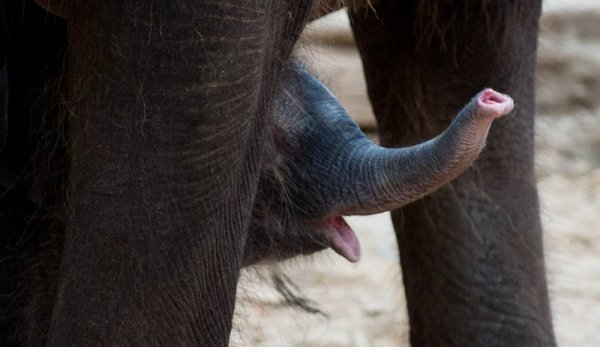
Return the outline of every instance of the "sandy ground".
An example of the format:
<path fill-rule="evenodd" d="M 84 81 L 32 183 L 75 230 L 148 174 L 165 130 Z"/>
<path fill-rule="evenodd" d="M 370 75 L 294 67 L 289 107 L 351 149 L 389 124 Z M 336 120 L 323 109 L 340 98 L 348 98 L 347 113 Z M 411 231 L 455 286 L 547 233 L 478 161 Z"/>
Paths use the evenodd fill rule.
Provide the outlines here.
<path fill-rule="evenodd" d="M 560 346 L 600 346 L 600 97 L 600 15 L 594 16 L 594 1 L 579 1 L 586 11 L 578 12 L 566 7 L 564 1 L 548 1 L 545 6 L 550 11 L 571 11 L 563 15 L 546 15 L 543 22 L 538 73 L 538 115 L 536 129 L 537 160 L 536 165 L 541 202 L 549 283 L 556 335 Z M 369 217 L 348 217 L 349 222 L 357 232 L 363 246 L 363 258 L 359 264 L 349 264 L 331 252 L 288 262 L 282 266 L 285 273 L 294 279 L 305 295 L 316 303 L 328 316 L 303 312 L 285 305 L 281 297 L 269 283 L 269 269 L 261 268 L 245 271 L 238 294 L 238 302 L 231 346 L 305 346 L 352 347 L 408 345 L 408 325 L 396 247 L 388 213 Z M 352 115 L 362 124 L 369 124 L 371 113 L 365 94 L 360 62 L 354 48 L 323 46 L 312 48 L 310 53 L 316 62 L 314 68 L 325 78 Z"/>

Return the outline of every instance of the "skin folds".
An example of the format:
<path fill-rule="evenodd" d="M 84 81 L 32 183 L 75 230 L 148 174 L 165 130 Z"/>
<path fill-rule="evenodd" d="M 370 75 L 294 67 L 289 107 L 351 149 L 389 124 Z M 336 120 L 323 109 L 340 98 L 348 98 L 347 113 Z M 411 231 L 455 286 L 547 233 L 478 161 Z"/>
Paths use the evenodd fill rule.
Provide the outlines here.
<path fill-rule="evenodd" d="M 493 120 L 508 114 L 513 108 L 512 98 L 488 88 L 476 95 L 459 113 L 448 129 L 434 139 L 411 147 L 386 149 L 375 144 L 368 139 L 325 86 L 301 66 L 294 64 L 291 72 L 283 78 L 286 85 L 279 99 L 279 107 L 275 109 L 276 135 L 280 140 L 271 160 L 262 173 L 245 255 L 245 264 L 251 264 L 262 259 L 279 260 L 298 254 L 306 254 L 325 247 L 330 247 L 350 261 L 357 261 L 360 256 L 360 246 L 356 236 L 342 218 L 342 214 L 371 214 L 403 206 L 437 189 L 457 176 L 470 166 L 484 147 L 486 138 Z"/>

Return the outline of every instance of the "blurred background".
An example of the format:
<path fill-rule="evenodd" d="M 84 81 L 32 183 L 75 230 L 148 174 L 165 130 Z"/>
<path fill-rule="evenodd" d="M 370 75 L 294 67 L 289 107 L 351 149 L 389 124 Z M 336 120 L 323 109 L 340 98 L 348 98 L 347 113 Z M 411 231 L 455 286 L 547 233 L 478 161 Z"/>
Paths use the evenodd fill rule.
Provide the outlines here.
<path fill-rule="evenodd" d="M 544 5 L 539 42 L 537 80 L 536 166 L 541 203 L 548 278 L 556 334 L 559 346 L 600 346 L 600 0 L 546 0 Z M 261 268 L 245 270 L 239 287 L 237 311 L 231 341 L 232 346 L 268 346 L 355 347 L 408 345 L 408 324 L 395 239 L 388 213 L 366 217 L 349 217 L 348 221 L 357 233 L 363 247 L 363 258 L 359 264 L 349 264 L 331 252 L 288 262 L 278 267 L 296 282 L 300 292 L 328 316 L 309 313 L 289 306 L 274 288 L 269 276 L 271 269 Z M 327 83 L 349 112 L 367 132 L 374 130 L 374 121 L 367 97 L 360 59 L 354 45 L 346 14 L 341 10 L 311 24 L 304 33 L 305 50 L 302 54 L 310 58 L 317 74 Z"/>

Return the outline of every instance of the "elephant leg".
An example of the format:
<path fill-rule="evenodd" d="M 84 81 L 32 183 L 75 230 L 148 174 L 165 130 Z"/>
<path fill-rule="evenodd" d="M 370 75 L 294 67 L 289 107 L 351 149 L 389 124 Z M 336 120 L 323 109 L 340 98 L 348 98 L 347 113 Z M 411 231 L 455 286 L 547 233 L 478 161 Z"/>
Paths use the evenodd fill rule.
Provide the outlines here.
<path fill-rule="evenodd" d="M 68 72 L 71 128 L 69 214 L 58 290 L 49 339 L 52 346 L 75 345 L 170 345 L 227 346 L 231 326 L 237 281 L 259 172 L 266 126 L 279 73 L 291 49 L 308 12 L 279 1 L 250 3 L 238 1 L 144 2 L 110 0 L 110 1 L 69 1 L 68 39 L 69 51 Z"/>
<path fill-rule="evenodd" d="M 399 248 L 410 321 L 410 339 L 413 345 L 502 346 L 535 346 L 555 344 L 552 327 L 544 265 L 541 229 L 533 163 L 534 87 L 534 72 L 540 1 L 385 1 L 373 1 L 372 8 L 356 9 L 350 14 L 356 41 L 363 61 L 369 94 L 378 123 L 383 144 L 389 146 L 407 145 L 437 134 L 448 124 L 458 108 L 477 91 L 490 86 L 513 97 L 517 110 L 492 126 L 486 148 L 474 167 L 436 193 L 392 213 Z"/>

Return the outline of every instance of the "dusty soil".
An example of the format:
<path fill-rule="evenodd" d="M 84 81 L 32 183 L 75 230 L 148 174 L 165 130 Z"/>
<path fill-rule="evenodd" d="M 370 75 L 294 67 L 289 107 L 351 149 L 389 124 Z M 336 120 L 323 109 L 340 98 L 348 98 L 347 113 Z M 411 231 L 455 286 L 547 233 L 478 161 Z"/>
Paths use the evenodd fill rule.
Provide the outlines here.
<path fill-rule="evenodd" d="M 556 335 L 560 346 L 600 346 L 600 97 L 600 9 L 593 1 L 579 1 L 584 10 L 570 8 L 565 12 L 564 1 L 548 1 L 542 28 L 538 74 L 538 115 L 536 129 L 537 160 L 536 165 L 542 210 L 548 275 Z M 270 269 L 260 268 L 244 272 L 239 292 L 231 346 L 328 346 L 353 347 L 407 345 L 408 327 L 396 246 L 388 214 L 367 217 L 349 217 L 349 222 L 355 229 L 363 245 L 363 258 L 359 264 L 349 264 L 331 252 L 292 261 L 282 266 L 285 273 L 294 279 L 305 296 L 313 300 L 328 317 L 320 314 L 310 314 L 285 305 L 281 296 L 273 288 L 269 280 Z M 352 115 L 363 125 L 372 124 L 370 107 L 365 96 L 360 62 L 353 47 L 324 45 L 311 48 L 311 54 L 317 63 L 313 66 L 328 82 Z"/>

